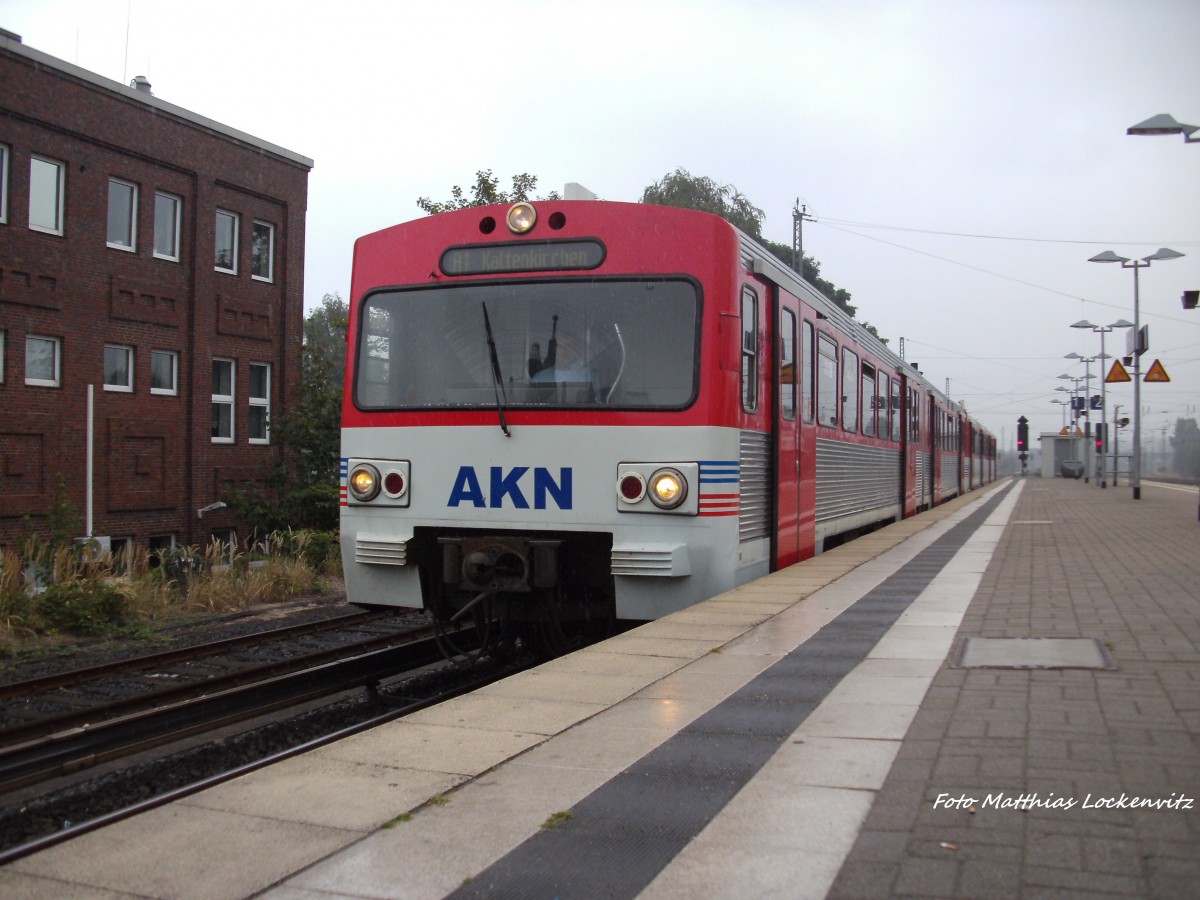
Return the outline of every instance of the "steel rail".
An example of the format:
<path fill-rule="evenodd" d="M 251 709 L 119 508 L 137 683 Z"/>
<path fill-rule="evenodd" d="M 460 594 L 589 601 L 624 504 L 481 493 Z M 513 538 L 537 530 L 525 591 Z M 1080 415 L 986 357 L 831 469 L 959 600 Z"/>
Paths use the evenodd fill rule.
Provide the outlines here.
<path fill-rule="evenodd" d="M 138 802 L 126 808 L 101 815 L 93 819 L 69 825 L 58 831 L 0 851 L 0 866 L 147 811 L 158 808 L 255 771 L 401 718 L 449 699 L 473 691 L 494 681 L 498 675 L 490 675 L 457 686 L 433 697 L 411 702 L 381 715 L 222 773 L 200 779 L 193 783 Z"/>
<path fill-rule="evenodd" d="M 225 689 L 270 676 L 299 670 L 320 662 L 342 658 L 352 649 L 364 650 L 425 633 L 429 630 L 427 626 L 421 629 L 378 635 L 338 647 L 284 659 L 249 665 L 221 674 L 198 678 L 184 683 L 167 685 L 142 692 L 124 699 L 35 718 L 0 728 L 0 754 L 4 753 L 3 748 L 45 735 L 75 728 L 94 727 L 96 722 L 115 718 L 196 695 Z M 195 658 L 209 657 L 215 654 L 207 653 Z"/>
<path fill-rule="evenodd" d="M 247 646 L 257 646 L 266 641 L 291 638 L 368 622 L 395 615 L 391 610 L 352 613 L 310 623 L 260 631 L 250 634 L 192 646 L 163 651 L 27 679 L 0 684 L 0 700 L 29 695 L 121 673 L 136 671 L 214 655 Z"/>
<path fill-rule="evenodd" d="M 330 661 L 324 651 L 321 660 L 295 672 L 269 676 L 254 683 L 239 685 L 199 697 L 183 698 L 172 704 L 92 725 L 77 727 L 0 751 L 0 794 L 79 770 L 263 714 L 368 685 L 445 659 L 433 637 L 425 636 L 396 647 L 377 649 Z"/>

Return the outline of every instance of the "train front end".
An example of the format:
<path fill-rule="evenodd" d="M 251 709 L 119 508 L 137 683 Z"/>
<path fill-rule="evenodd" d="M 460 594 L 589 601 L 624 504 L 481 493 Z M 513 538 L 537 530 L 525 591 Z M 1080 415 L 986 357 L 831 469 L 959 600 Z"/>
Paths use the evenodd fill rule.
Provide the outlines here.
<path fill-rule="evenodd" d="M 428 608 L 439 622 L 486 621 L 558 646 L 580 625 L 600 627 L 613 619 L 652 619 L 733 585 L 739 567 L 738 520 L 739 429 L 720 427 L 716 394 L 725 372 L 703 380 L 706 367 L 720 368 L 704 340 L 706 316 L 717 322 L 713 285 L 728 277 L 702 245 L 732 240 L 732 230 L 713 217 L 617 204 L 562 202 L 474 209 L 436 216 L 367 236 L 356 245 L 343 434 L 342 548 L 348 596 L 360 605 Z M 697 231 L 688 255 L 675 248 L 681 226 Z M 522 231 L 520 216 L 539 217 L 550 220 Z"/>

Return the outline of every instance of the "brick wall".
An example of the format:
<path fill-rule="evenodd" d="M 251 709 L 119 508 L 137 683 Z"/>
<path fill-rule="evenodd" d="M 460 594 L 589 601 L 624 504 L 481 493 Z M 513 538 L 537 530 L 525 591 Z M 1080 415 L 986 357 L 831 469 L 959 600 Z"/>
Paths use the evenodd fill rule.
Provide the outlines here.
<path fill-rule="evenodd" d="M 147 540 L 172 533 L 180 543 L 206 542 L 213 529 L 241 528 L 226 508 L 198 518 L 195 511 L 223 499 L 231 486 L 255 477 L 269 461 L 273 447 L 250 443 L 250 363 L 270 365 L 270 413 L 276 416 L 293 402 L 298 388 L 303 312 L 303 261 L 307 182 L 311 161 L 0 37 L 0 143 L 7 153 L 6 221 L 0 224 L 0 330 L 3 334 L 3 381 L 0 385 L 0 545 L 14 546 L 28 515 L 34 531 L 44 531 L 43 513 L 54 498 L 61 475 L 67 496 L 82 517 L 85 507 L 87 385 L 94 385 L 93 534 Z M 31 155 L 45 156 L 66 166 L 63 235 L 47 234 L 29 228 Z M 135 249 L 131 251 L 106 246 L 110 177 L 137 186 Z M 235 360 L 234 441 L 212 442 L 212 358 Z M 160 190 L 183 200 L 178 262 L 154 257 L 155 195 Z M 30 334 L 59 340 L 61 368 L 58 387 L 26 386 L 26 339 Z M 237 275 L 214 271 L 216 209 L 239 216 Z M 132 347 L 134 364 L 131 393 L 104 389 L 104 345 Z M 273 278 L 267 281 L 251 278 L 253 221 L 274 226 Z M 178 355 L 178 386 L 174 397 L 151 392 L 151 351 L 168 351 Z"/>

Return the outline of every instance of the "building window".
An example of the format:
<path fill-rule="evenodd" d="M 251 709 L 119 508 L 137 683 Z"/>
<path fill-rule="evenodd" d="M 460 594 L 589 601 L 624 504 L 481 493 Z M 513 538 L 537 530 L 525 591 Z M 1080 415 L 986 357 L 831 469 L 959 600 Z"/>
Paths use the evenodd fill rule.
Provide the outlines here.
<path fill-rule="evenodd" d="M 249 367 L 250 382 L 249 397 L 249 444 L 269 444 L 270 380 L 271 368 L 269 364 L 251 363 Z"/>
<path fill-rule="evenodd" d="M 173 261 L 178 261 L 180 257 L 180 229 L 182 200 L 176 196 L 156 191 L 155 198 L 154 242 L 153 255 L 157 258 Z"/>
<path fill-rule="evenodd" d="M 7 145 L 0 144 L 0 224 L 7 223 L 8 181 L 8 170 L 9 166 L 10 150 Z"/>
<path fill-rule="evenodd" d="M 214 359 L 212 365 L 212 443 L 232 443 L 234 439 L 234 401 L 235 367 L 234 361 L 229 359 Z"/>
<path fill-rule="evenodd" d="M 61 362 L 60 340 L 56 338 L 28 335 L 26 339 L 26 366 L 25 385 L 35 386 L 60 387 Z"/>
<path fill-rule="evenodd" d="M 64 164 L 50 159 L 33 156 L 31 162 L 29 196 L 29 227 L 33 230 L 59 235 L 63 235 L 63 219 L 66 169 Z"/>
<path fill-rule="evenodd" d="M 237 550 L 237 537 L 236 530 L 231 528 L 213 529 L 211 533 L 210 547 L 213 543 L 218 546 L 219 559 L 226 565 L 233 565 Z"/>
<path fill-rule="evenodd" d="M 133 251 L 136 247 L 137 185 L 114 178 L 109 178 L 107 233 L 107 247 Z"/>
<path fill-rule="evenodd" d="M 127 346 L 113 345 L 106 345 L 104 349 L 104 387 L 105 391 L 133 392 L 133 348 Z"/>
<path fill-rule="evenodd" d="M 115 574 L 121 576 L 129 574 L 133 548 L 133 538 L 127 537 L 110 537 L 109 544 L 109 553 L 112 569 Z"/>
<path fill-rule="evenodd" d="M 151 394 L 176 396 L 178 392 L 178 354 L 171 351 L 151 350 Z"/>
<path fill-rule="evenodd" d="M 273 282 L 274 232 L 274 225 L 256 220 L 253 224 L 252 269 L 252 279 Z"/>
<path fill-rule="evenodd" d="M 215 260 L 215 270 L 235 275 L 237 271 L 238 236 L 238 216 L 234 213 L 217 210 L 216 215 Z"/>
<path fill-rule="evenodd" d="M 150 537 L 148 543 L 150 568 L 156 568 L 161 566 L 163 557 L 173 551 L 176 545 L 176 536 L 172 534 L 154 535 Z"/>

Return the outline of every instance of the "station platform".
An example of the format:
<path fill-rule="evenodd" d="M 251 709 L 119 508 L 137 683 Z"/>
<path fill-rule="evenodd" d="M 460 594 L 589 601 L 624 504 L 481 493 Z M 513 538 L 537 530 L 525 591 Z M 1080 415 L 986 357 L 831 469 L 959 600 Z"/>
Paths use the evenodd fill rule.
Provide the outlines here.
<path fill-rule="evenodd" d="M 9 864 L 0 870 L 0 894 L 6 897 L 367 898 L 516 897 L 815 897 L 1194 896 L 1200 875 L 1200 529 L 1197 490 L 1144 483 L 1137 502 L 1128 489 L 1055 479 L 1028 478 L 1004 481 L 691 608 L 400 721 L 300 756 Z"/>

